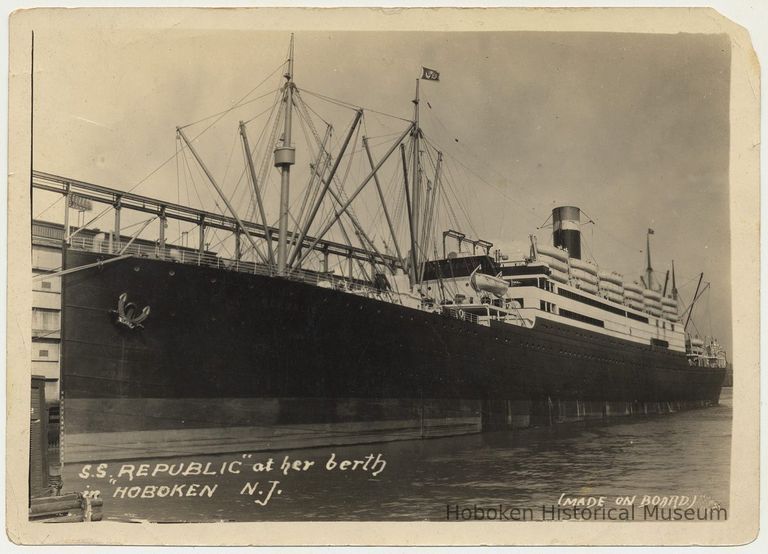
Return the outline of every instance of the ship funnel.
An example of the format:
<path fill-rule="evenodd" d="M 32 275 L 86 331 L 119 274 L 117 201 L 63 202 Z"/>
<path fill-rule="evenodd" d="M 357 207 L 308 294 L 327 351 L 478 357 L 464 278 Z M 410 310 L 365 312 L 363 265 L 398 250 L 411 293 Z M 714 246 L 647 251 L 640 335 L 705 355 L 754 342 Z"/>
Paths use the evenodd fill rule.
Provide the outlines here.
<path fill-rule="evenodd" d="M 580 211 L 579 207 L 565 206 L 553 208 L 553 244 L 557 247 L 562 247 L 567 249 L 570 257 L 578 259 L 581 259 L 580 229 Z"/>

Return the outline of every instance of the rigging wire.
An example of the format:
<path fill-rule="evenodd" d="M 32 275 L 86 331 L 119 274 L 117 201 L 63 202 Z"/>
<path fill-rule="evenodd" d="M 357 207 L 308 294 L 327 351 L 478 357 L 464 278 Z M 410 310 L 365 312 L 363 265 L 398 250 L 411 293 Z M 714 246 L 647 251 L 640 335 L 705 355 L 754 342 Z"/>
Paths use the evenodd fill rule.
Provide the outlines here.
<path fill-rule="evenodd" d="M 180 192 L 180 181 L 179 160 L 179 156 L 180 138 L 177 133 L 174 138 L 174 142 L 176 151 L 175 159 L 176 165 L 176 184 L 177 200 L 177 204 L 181 205 Z M 181 221 L 177 219 L 177 232 L 180 237 L 181 234 Z"/>
<path fill-rule="evenodd" d="M 280 112 L 279 106 L 281 105 L 281 95 L 276 93 L 271 107 L 258 115 L 257 117 L 269 110 L 269 115 L 258 136 L 249 155 L 253 158 L 261 146 L 262 141 L 266 135 L 267 128 L 273 128 L 274 123 L 270 124 L 273 117 L 277 117 Z M 256 219 L 257 208 L 257 202 L 254 191 L 252 191 L 250 208 L 247 213 L 247 219 Z M 256 186 L 261 187 L 262 195 L 266 199 L 266 177 L 262 178 L 261 172 L 263 161 L 259 166 L 259 171 L 257 175 L 258 182 Z M 269 157 L 269 148 L 265 148 L 265 158 Z M 243 174 L 245 173 L 247 165 L 247 160 L 245 160 Z M 257 118 L 253 117 L 249 122 Z M 247 127 L 248 122 L 244 123 Z"/>
<path fill-rule="evenodd" d="M 55 206 L 65 198 L 65 195 L 61 194 L 62 195 L 59 195 L 57 199 L 50 204 L 44 209 L 40 213 L 33 217 L 33 219 L 39 219 L 47 212 Z"/>
<path fill-rule="evenodd" d="M 207 116 L 204 118 L 195 122 L 186 124 L 181 128 L 186 128 L 215 117 L 222 116 L 243 105 L 246 98 L 247 98 L 271 78 L 289 62 L 287 56 L 272 72 L 232 105 L 231 107 L 218 113 Z M 244 103 L 249 103 L 269 95 L 275 91 L 270 91 L 259 97 Z M 216 121 L 216 122 L 222 118 L 220 117 Z M 210 126 L 206 128 L 206 130 L 211 127 Z"/>
<path fill-rule="evenodd" d="M 193 142 L 210 129 L 214 125 L 223 118 L 223 116 L 240 106 L 237 104 L 246 98 L 266 81 L 270 78 L 268 77 L 244 96 L 237 103 L 227 110 L 219 114 L 214 121 L 192 138 L 189 142 Z M 178 155 L 175 151 L 171 156 L 164 161 L 149 173 L 124 192 L 130 193 L 134 191 L 140 186 L 164 167 L 173 159 Z M 90 226 L 99 219 L 113 207 L 107 206 L 98 214 L 73 233 L 72 237 L 80 230 Z M 286 64 L 287 59 L 269 76 L 271 77 L 280 68 Z M 186 151 L 186 148 L 181 149 Z"/>
<path fill-rule="evenodd" d="M 242 102 L 237 103 L 231 107 L 205 117 L 199 120 L 179 126 L 182 130 L 221 115 L 222 116 L 227 114 L 234 110 L 258 101 L 272 94 L 276 91 L 280 91 L 282 89 L 279 88 L 273 89 L 255 98 Z"/>
<path fill-rule="evenodd" d="M 303 92 L 344 108 L 350 109 L 356 111 L 360 109 L 370 112 L 393 118 L 402 121 L 410 123 L 412 120 L 374 109 L 337 99 L 306 89 L 302 89 Z"/>

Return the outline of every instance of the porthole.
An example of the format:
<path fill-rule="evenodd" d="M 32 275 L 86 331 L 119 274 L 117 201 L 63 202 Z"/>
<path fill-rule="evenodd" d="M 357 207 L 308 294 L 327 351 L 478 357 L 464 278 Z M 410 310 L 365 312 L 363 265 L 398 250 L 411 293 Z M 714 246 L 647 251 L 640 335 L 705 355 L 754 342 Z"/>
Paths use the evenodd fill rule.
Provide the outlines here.
<path fill-rule="evenodd" d="M 170 275 L 168 276 L 173 276 L 175 275 L 175 271 L 173 270 L 169 270 L 168 274 Z"/>
<path fill-rule="evenodd" d="M 133 270 L 136 272 L 139 272 L 140 271 L 140 267 L 138 266 L 134 266 Z"/>

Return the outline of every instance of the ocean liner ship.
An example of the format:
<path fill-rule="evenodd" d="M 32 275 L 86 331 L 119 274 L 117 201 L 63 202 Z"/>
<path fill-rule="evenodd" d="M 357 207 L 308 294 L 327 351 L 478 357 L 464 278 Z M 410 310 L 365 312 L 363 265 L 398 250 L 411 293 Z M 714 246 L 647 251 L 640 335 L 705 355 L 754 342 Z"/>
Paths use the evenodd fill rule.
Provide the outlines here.
<path fill-rule="evenodd" d="M 345 153 L 359 132 L 364 109 L 354 107 L 352 122 L 334 155 L 328 149 L 329 140 L 313 130 L 318 147 L 300 209 L 289 206 L 289 185 L 297 154 L 292 138 L 294 116 L 310 119 L 293 76 L 293 49 L 291 45 L 269 145 L 271 164 L 281 175 L 278 226 L 270 226 L 245 123 L 239 124 L 256 221 L 241 217 L 182 127 L 177 129 L 179 139 L 226 206 L 226 215 L 198 215 L 201 238 L 198 249 L 170 244 L 164 236 L 165 217 L 194 221 L 185 207 L 164 202 L 155 215 L 161 222 L 159 240 L 150 245 L 120 233 L 120 207 L 149 205 L 147 199 L 128 193 L 92 197 L 116 206 L 115 230 L 99 235 L 66 232 L 62 276 L 62 445 L 64 462 L 330 445 L 471 433 L 485 429 L 553 424 L 562 421 L 670 411 L 716 404 L 726 370 L 723 351 L 686 334 L 686 316 L 674 286 L 654 282 L 651 272 L 636 282 L 582 258 L 579 207 L 561 206 L 552 211 L 552 245 L 531 237 L 528 256 L 511 261 L 489 243 L 450 229 L 435 233 L 443 159 L 420 128 L 418 81 L 413 118 L 377 162 L 364 136 L 361 143 L 369 169 L 351 194 L 344 190 L 339 174 Z M 376 190 L 390 237 L 385 253 L 375 246 L 351 208 L 365 187 Z M 394 213 L 388 209 L 378 176 L 385 162 L 399 167 L 403 214 L 407 214 L 407 244 L 399 245 Z M 204 229 L 215 223 L 231 230 L 237 242 L 234 257 L 223 257 L 205 248 Z M 329 271 L 328 259 L 336 253 L 348 260 L 348 269 Z M 339 245 L 327 239 L 330 229 L 340 227 L 349 242 Z M 423 80 L 440 78 L 435 71 L 424 69 Z M 36 173 L 39 182 L 54 182 L 53 176 Z M 443 240 L 439 255 L 435 236 Z"/>

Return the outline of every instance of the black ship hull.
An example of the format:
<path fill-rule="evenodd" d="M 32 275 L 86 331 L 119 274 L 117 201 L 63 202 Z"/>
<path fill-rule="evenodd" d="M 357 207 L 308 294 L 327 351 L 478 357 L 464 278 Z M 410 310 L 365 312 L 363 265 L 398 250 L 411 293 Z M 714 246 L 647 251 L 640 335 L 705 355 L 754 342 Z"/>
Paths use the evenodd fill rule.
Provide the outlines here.
<path fill-rule="evenodd" d="M 479 431 L 484 425 L 497 420 L 527 424 L 575 415 L 661 411 L 717 403 L 725 370 L 690 366 L 684 354 L 658 346 L 642 345 L 538 318 L 532 329 L 501 323 L 487 327 L 362 296 L 285 279 L 154 259 L 133 257 L 65 275 L 63 279 L 62 377 L 65 462 L 110 457 L 131 456 L 147 448 L 155 455 L 352 442 Z M 134 329 L 118 321 L 118 299 L 123 292 L 138 311 L 149 305 L 150 316 Z M 101 254 L 68 249 L 64 266 L 74 268 L 110 258 Z"/>

